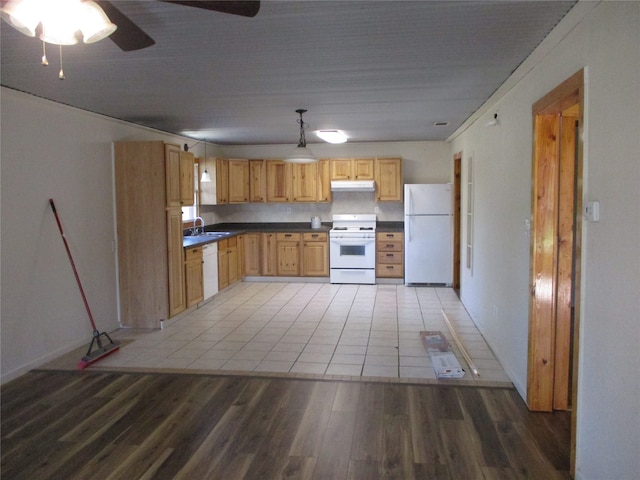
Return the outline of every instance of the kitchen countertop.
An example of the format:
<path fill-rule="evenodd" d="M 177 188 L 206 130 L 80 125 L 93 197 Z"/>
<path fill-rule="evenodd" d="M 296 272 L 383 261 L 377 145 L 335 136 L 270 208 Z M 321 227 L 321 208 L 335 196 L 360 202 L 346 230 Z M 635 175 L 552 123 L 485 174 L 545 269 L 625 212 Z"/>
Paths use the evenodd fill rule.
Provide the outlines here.
<path fill-rule="evenodd" d="M 186 236 L 183 237 L 183 248 L 190 248 L 218 241 L 245 233 L 258 232 L 272 233 L 289 232 L 297 232 L 301 233 L 314 232 L 328 232 L 332 227 L 332 223 L 328 222 L 322 223 L 321 227 L 317 229 L 311 228 L 309 222 L 292 222 L 270 223 L 250 222 L 252 223 L 221 223 L 205 226 L 206 232 L 227 232 L 225 235 L 213 237 L 208 235 Z M 376 231 L 383 232 L 402 232 L 404 229 L 404 222 L 400 221 L 379 221 L 376 226 Z"/>

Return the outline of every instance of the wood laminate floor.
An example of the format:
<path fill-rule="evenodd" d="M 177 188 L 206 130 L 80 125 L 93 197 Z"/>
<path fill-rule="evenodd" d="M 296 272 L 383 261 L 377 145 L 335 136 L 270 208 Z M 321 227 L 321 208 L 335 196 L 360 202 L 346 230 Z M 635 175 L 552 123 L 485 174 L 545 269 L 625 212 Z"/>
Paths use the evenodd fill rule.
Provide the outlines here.
<path fill-rule="evenodd" d="M 542 414 L 529 412 L 514 389 L 373 382 L 310 380 L 239 376 L 89 371 L 79 372 L 34 370 L 1 387 L 1 473 L 3 480 L 14 479 L 190 479 L 413 479 L 569 479 L 569 415 L 565 413 Z"/>

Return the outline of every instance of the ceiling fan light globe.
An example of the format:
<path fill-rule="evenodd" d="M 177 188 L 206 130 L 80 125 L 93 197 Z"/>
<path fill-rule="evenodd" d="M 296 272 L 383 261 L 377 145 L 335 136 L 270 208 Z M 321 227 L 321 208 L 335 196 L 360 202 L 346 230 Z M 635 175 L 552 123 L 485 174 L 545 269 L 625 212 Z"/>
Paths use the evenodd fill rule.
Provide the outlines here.
<path fill-rule="evenodd" d="M 111 22 L 105 13 L 95 2 L 89 0 L 82 3 L 81 24 L 80 30 L 83 36 L 83 41 L 88 44 L 97 42 L 111 35 L 118 27 Z"/>
<path fill-rule="evenodd" d="M 40 18 L 39 14 L 37 1 L 31 0 L 12 0 L 5 5 L 0 11 L 1 18 L 14 28 L 25 35 L 35 38 L 37 26 L 40 22 Z"/>

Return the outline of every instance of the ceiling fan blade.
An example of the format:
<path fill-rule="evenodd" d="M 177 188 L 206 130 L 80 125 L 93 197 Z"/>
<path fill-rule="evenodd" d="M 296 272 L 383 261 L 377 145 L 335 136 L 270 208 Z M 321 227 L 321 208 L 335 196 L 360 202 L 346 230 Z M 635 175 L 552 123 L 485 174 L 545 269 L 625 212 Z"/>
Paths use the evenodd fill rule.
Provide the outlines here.
<path fill-rule="evenodd" d="M 151 46 L 155 44 L 154 40 L 109 1 L 105 0 L 96 0 L 105 13 L 109 18 L 117 27 L 116 31 L 108 37 L 123 51 L 131 51 L 143 49 Z"/>
<path fill-rule="evenodd" d="M 199 8 L 214 11 L 248 17 L 254 17 L 258 12 L 260 8 L 260 1 L 247 0 L 233 1 L 191 1 L 169 0 L 161 0 L 170 3 L 171 3 Z"/>

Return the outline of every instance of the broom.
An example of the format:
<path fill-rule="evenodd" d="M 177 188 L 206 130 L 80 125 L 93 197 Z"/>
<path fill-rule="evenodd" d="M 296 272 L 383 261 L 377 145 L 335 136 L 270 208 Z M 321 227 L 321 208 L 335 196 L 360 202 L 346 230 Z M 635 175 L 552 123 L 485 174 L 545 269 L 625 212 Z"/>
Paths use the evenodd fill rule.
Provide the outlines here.
<path fill-rule="evenodd" d="M 53 199 L 48 199 L 53 212 L 72 268 L 93 330 L 93 336 L 86 354 L 77 365 L 78 369 L 84 369 L 90 364 L 119 349 L 119 342 L 112 340 L 110 336 L 105 332 L 99 332 L 97 328 L 94 320 L 87 300 L 65 236 L 62 227 Z"/>

